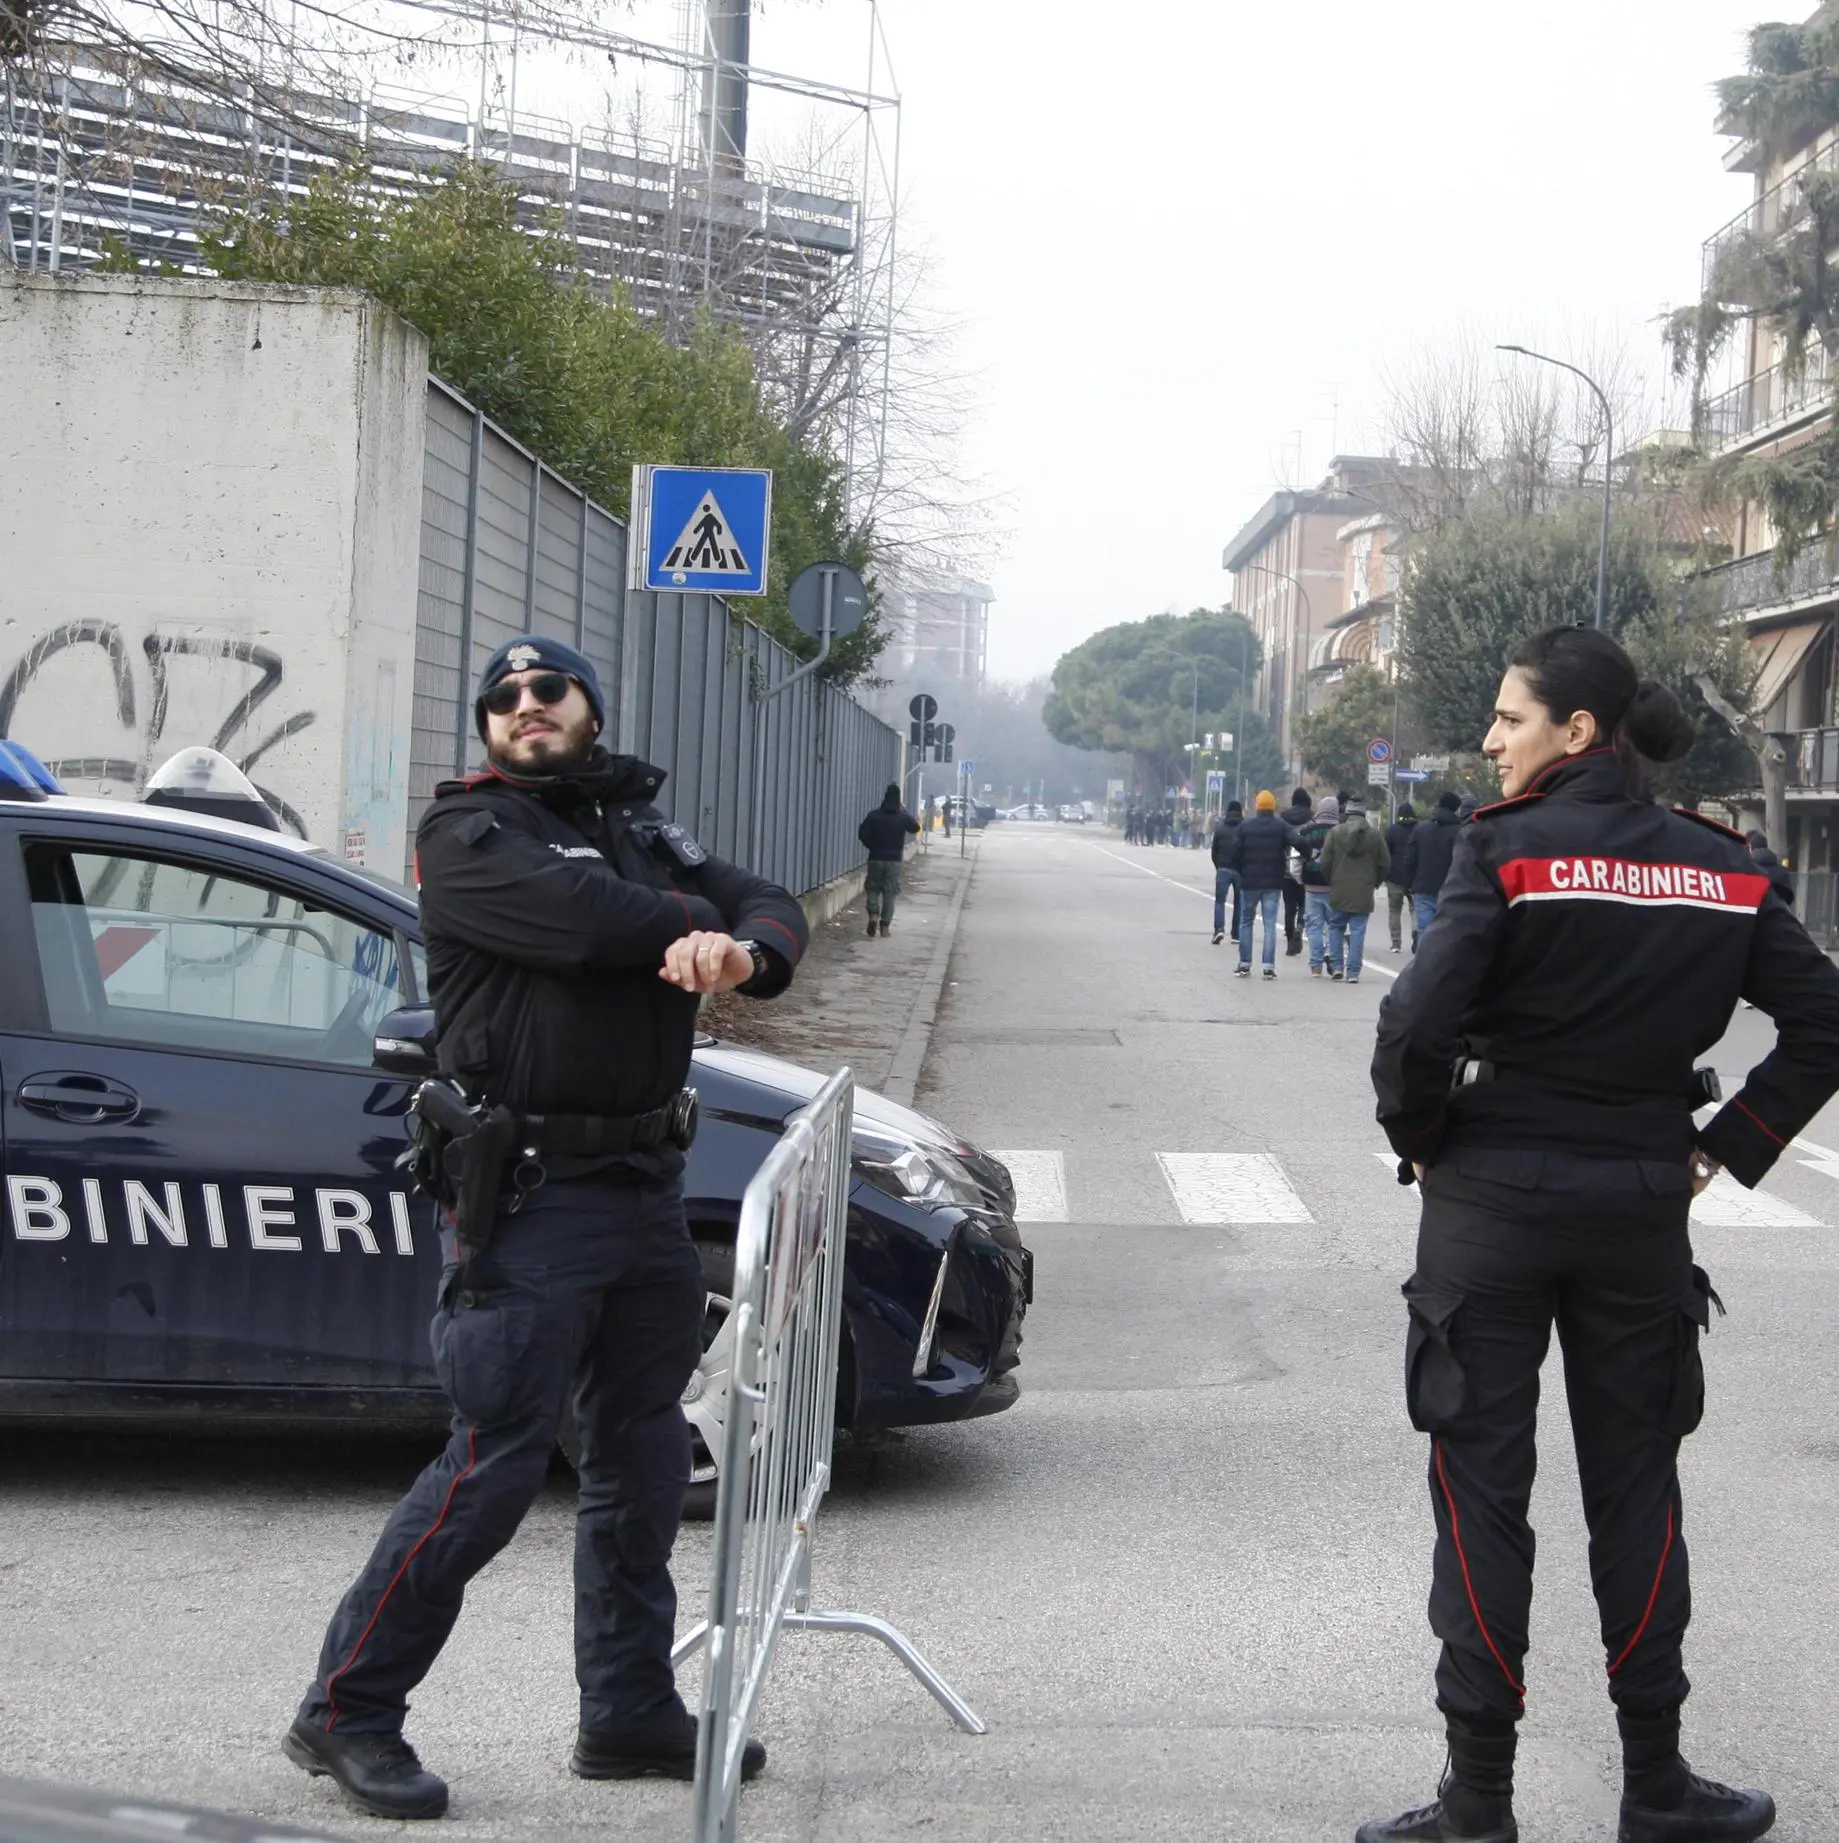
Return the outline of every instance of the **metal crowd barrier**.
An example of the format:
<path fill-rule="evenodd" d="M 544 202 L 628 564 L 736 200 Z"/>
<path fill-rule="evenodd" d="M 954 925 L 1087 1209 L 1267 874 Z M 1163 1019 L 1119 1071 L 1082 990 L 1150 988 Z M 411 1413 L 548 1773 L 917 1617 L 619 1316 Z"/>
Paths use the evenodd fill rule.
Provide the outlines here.
<path fill-rule="evenodd" d="M 812 1529 L 831 1476 L 851 1149 L 854 1076 L 843 1068 L 793 1118 L 743 1195 L 731 1312 L 732 1358 L 716 1511 L 709 1617 L 675 1646 L 673 1662 L 707 1646 L 692 1810 L 696 1843 L 735 1843 L 743 1751 L 780 1632 L 787 1627 L 868 1634 L 891 1649 L 964 1731 L 981 1735 L 986 1726 L 897 1629 L 871 1615 L 814 1611 L 810 1607 Z"/>

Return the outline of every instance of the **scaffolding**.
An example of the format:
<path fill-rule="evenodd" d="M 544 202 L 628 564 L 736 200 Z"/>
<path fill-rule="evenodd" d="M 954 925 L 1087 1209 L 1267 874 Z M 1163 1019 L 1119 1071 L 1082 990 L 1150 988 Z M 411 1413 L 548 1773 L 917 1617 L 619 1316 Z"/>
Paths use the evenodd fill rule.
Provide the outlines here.
<path fill-rule="evenodd" d="M 894 328 L 899 120 L 877 0 L 869 0 L 869 81 L 860 91 L 758 68 L 745 61 L 747 0 L 678 0 L 678 42 L 663 45 L 582 25 L 537 30 L 498 0 L 464 11 L 435 0 L 401 0 L 406 7 L 483 23 L 478 104 L 375 82 L 348 96 L 265 72 L 238 85 L 188 74 L 183 53 L 159 46 L 138 58 L 74 44 L 40 46 L 32 59 L 6 64 L 0 90 L 0 259 L 31 273 L 76 273 L 106 258 L 166 274 L 206 273 L 212 221 L 243 206 L 288 209 L 319 177 L 356 164 L 380 199 L 435 186 L 463 160 L 491 165 L 515 191 L 519 219 L 533 238 L 563 238 L 575 270 L 595 287 L 618 290 L 680 340 L 704 311 L 744 331 L 763 384 L 800 438 L 824 440 L 843 462 L 851 514 L 872 504 L 886 435 L 889 351 Z M 536 44 L 602 54 L 671 72 L 677 88 L 668 135 L 551 119 L 518 107 L 518 58 Z M 747 153 L 747 96 L 761 89 L 793 96 L 843 127 L 820 134 L 822 163 L 801 170 Z M 510 81 L 487 82 L 495 25 Z"/>

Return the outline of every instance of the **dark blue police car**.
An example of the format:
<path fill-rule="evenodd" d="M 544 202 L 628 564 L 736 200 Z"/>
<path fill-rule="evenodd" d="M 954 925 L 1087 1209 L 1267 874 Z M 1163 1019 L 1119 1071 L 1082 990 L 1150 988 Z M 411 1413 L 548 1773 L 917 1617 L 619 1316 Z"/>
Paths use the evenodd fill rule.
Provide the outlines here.
<path fill-rule="evenodd" d="M 430 1064 L 424 963 L 413 894 L 283 834 L 211 815 L 238 809 L 207 797 L 163 807 L 63 797 L 3 742 L 0 746 L 0 1157 L 7 1193 L 0 1231 L 0 1416 L 204 1414 L 442 1422 L 426 1334 L 441 1256 L 432 1210 L 396 1167 L 414 1080 Z M 965 1418 L 1010 1406 L 1032 1265 L 1013 1222 L 1014 1191 L 1001 1164 L 920 1114 L 858 1091 L 838 1421 L 857 1430 Z M 789 1115 L 816 1091 L 820 1077 L 774 1057 L 704 1038 L 694 1056 L 703 1123 L 686 1172 L 688 1215 L 710 1282 L 709 1352 L 684 1401 L 700 1442 L 692 1508 L 708 1504 L 726 1390 L 725 1295 L 742 1192 Z"/>

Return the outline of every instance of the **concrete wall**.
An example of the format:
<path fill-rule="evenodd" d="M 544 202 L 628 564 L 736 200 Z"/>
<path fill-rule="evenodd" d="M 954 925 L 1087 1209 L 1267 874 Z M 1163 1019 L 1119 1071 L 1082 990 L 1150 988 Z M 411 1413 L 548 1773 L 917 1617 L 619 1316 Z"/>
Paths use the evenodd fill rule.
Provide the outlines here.
<path fill-rule="evenodd" d="M 0 735 L 14 736 L 51 763 L 69 790 L 129 794 L 179 746 L 210 743 L 242 765 L 306 837 L 392 875 L 404 862 L 426 368 L 422 336 L 357 293 L 204 282 L 0 276 L 0 349 L 6 358 L 7 404 L 0 436 Z"/>

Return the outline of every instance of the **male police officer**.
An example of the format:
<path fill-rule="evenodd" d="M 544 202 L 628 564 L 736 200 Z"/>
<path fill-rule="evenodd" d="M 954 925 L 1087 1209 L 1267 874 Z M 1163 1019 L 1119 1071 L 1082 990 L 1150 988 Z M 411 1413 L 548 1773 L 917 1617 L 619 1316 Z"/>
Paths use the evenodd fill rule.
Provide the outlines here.
<path fill-rule="evenodd" d="M 457 1618 L 466 1585 L 510 1539 L 542 1485 L 560 1421 L 571 1402 L 580 1439 L 575 1622 L 581 1729 L 570 1767 L 582 1777 L 692 1776 L 696 1726 L 676 1692 L 670 1662 L 677 1599 L 668 1568 L 689 1472 L 689 1432 L 678 1401 L 699 1361 L 706 1292 L 682 1207 L 681 1177 L 694 1111 L 684 1092 L 700 995 L 732 990 L 764 998 L 785 989 L 808 940 L 803 914 L 785 891 L 705 852 L 654 808 L 663 772 L 598 746 L 606 712 L 593 666 L 570 645 L 528 636 L 499 647 L 483 672 L 474 716 L 488 753 L 486 772 L 440 787 L 418 830 L 417 861 L 441 1070 L 479 1111 L 510 1122 L 510 1143 L 490 1157 L 483 1204 L 470 1220 L 463 1182 L 432 1340 L 437 1372 L 454 1408 L 451 1442 L 402 1500 L 329 1627 L 314 1680 L 284 1745 L 297 1765 L 333 1777 L 355 1805 L 383 1817 L 439 1817 L 448 1792 L 401 1737 L 409 1692 L 429 1671 Z"/>

